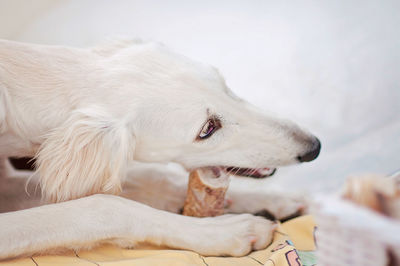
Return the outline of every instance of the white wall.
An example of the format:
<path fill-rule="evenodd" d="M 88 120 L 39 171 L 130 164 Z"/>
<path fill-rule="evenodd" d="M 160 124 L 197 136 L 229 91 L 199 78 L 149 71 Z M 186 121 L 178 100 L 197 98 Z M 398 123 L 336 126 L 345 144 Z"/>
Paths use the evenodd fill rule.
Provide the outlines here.
<path fill-rule="evenodd" d="M 113 36 L 139 37 L 163 42 L 185 55 L 214 65 L 219 68 L 234 91 L 254 104 L 294 120 L 313 131 L 323 141 L 323 150 L 319 159 L 312 163 L 281 169 L 276 176 L 283 182 L 304 186 L 312 184 L 315 189 L 337 186 L 348 173 L 374 171 L 389 173 L 400 168 L 400 55 L 400 1 L 255 1 L 205 1 L 105 0 L 38 0 L 34 1 L 18 0 L 0 0 L 0 37 L 29 42 L 82 46 L 93 45 Z"/>

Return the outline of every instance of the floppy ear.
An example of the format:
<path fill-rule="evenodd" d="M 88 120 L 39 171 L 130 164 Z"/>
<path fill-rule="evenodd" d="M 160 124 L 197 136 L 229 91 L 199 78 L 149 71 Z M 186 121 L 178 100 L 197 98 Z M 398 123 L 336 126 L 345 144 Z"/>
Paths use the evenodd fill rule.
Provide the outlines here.
<path fill-rule="evenodd" d="M 57 202 L 78 198 L 97 193 L 118 193 L 121 189 L 121 182 L 125 175 L 127 162 L 133 159 L 135 141 L 133 135 L 128 129 L 126 123 L 115 120 L 97 108 L 88 108 L 75 111 L 69 119 L 60 127 L 49 134 L 41 146 L 36 156 L 36 163 L 40 178 L 40 182 L 43 198 L 48 201 Z"/>

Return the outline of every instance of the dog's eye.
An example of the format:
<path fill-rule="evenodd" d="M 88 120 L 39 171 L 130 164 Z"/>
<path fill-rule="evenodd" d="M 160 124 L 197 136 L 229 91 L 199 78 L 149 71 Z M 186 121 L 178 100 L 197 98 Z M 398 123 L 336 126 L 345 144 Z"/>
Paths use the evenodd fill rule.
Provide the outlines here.
<path fill-rule="evenodd" d="M 221 123 L 219 119 L 215 118 L 210 118 L 203 127 L 199 134 L 197 139 L 202 140 L 200 139 L 205 139 L 211 136 L 217 129 L 221 128 Z"/>

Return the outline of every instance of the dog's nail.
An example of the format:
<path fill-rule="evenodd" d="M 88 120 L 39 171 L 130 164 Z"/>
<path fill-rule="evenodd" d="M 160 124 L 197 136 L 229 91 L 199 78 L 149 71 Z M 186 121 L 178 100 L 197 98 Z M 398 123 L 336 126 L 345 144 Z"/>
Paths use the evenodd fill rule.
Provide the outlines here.
<path fill-rule="evenodd" d="M 306 209 L 306 206 L 302 204 L 303 205 L 299 205 L 297 209 L 297 212 L 301 213 L 302 212 Z"/>
<path fill-rule="evenodd" d="M 257 241 L 257 237 L 255 236 L 249 236 L 248 238 L 250 242 L 251 243 L 255 243 Z"/>
<path fill-rule="evenodd" d="M 226 209 L 227 208 L 231 206 L 233 202 L 231 199 L 225 199 L 224 205 Z"/>

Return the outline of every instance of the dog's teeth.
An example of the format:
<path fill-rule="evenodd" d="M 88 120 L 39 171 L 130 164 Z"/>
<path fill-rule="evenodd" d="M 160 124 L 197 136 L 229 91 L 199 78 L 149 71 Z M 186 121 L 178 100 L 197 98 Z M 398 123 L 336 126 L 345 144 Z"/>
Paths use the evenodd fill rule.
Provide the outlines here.
<path fill-rule="evenodd" d="M 258 171 L 260 174 L 261 175 L 267 175 L 273 172 L 273 169 L 267 168 L 263 168 Z"/>
<path fill-rule="evenodd" d="M 258 172 L 261 176 L 265 176 L 270 175 L 275 171 L 275 168 L 269 168 L 265 167 L 267 168 L 263 168 L 258 171 Z"/>

